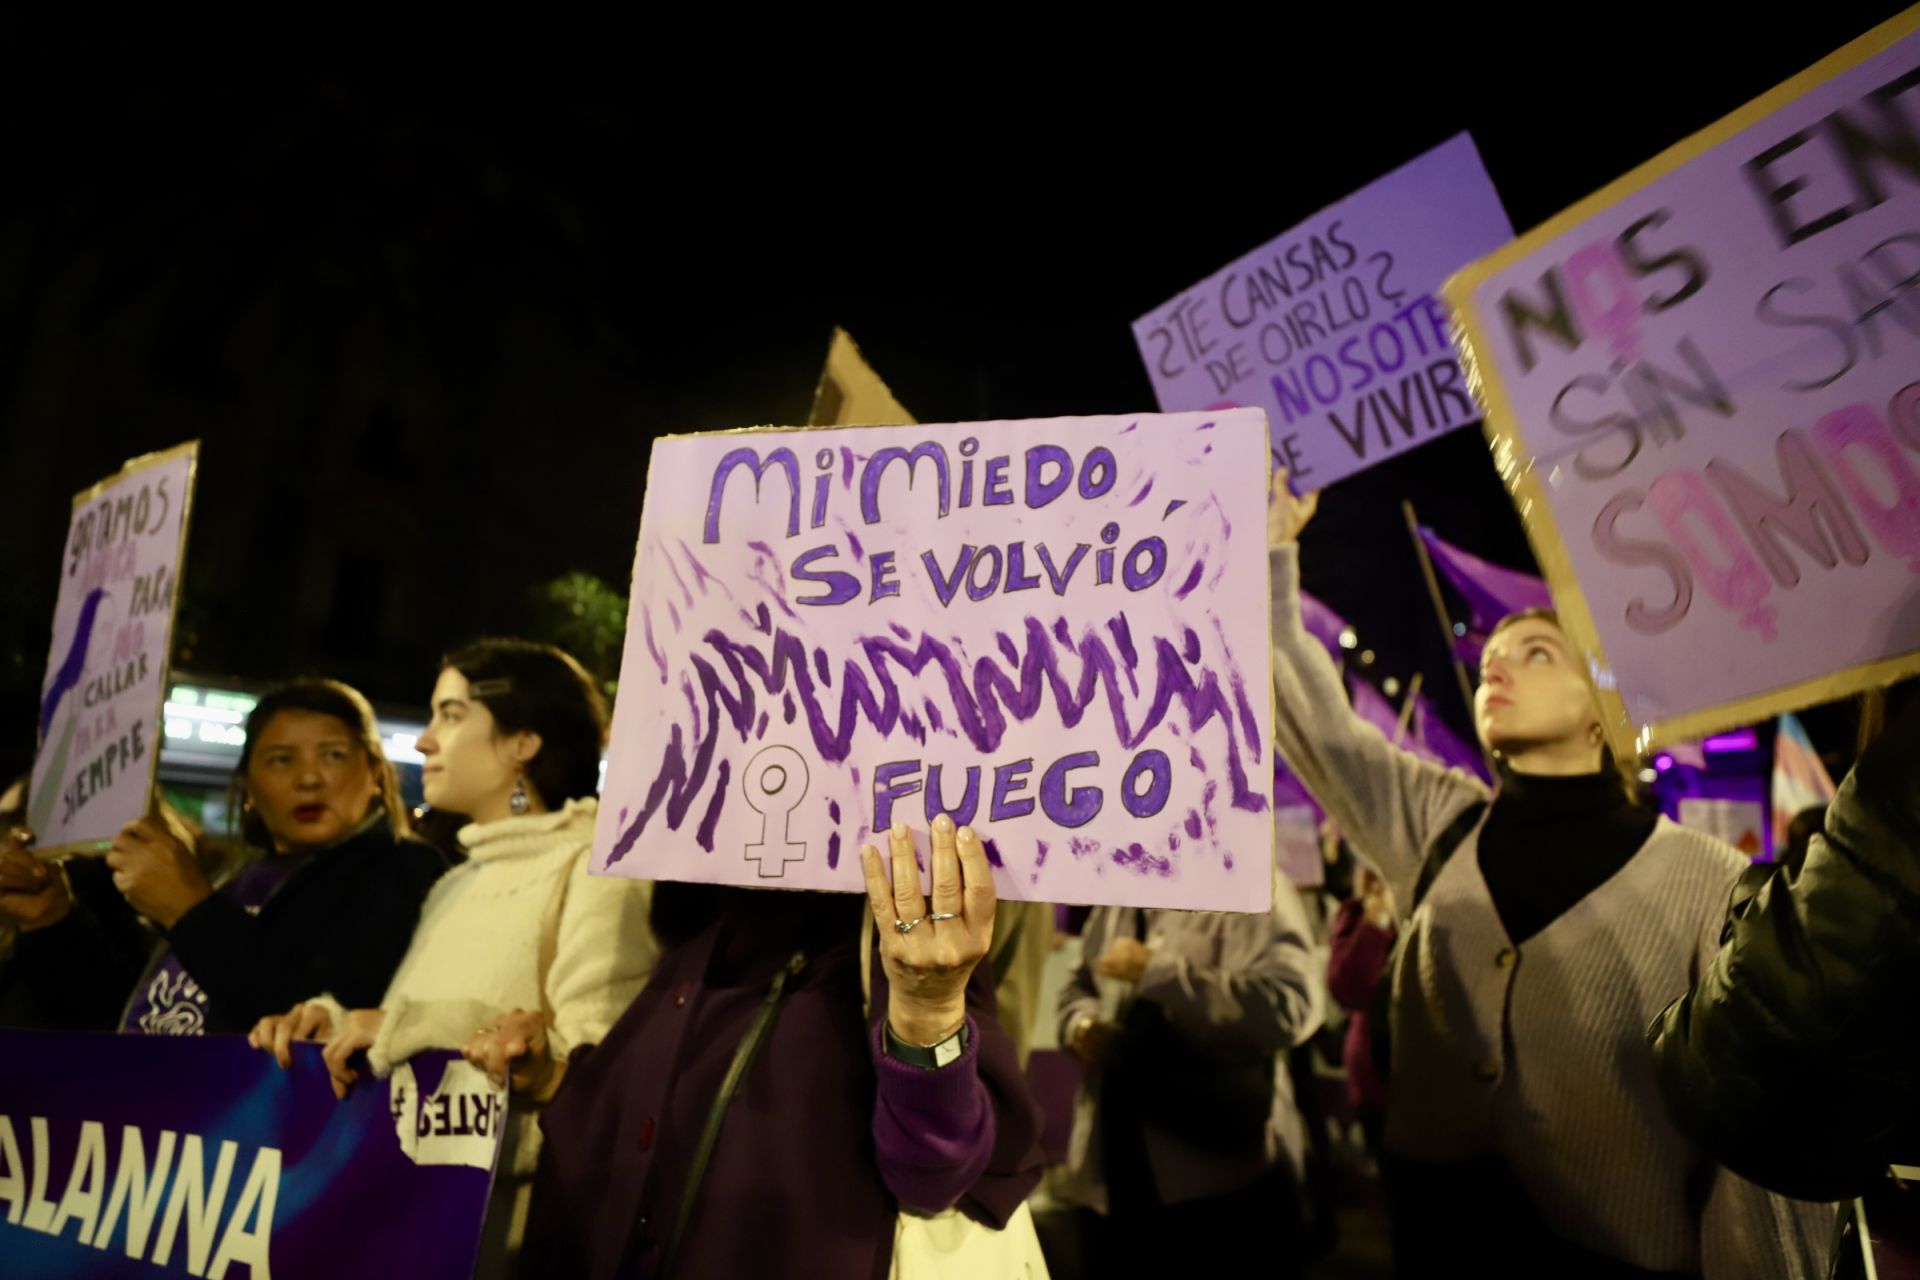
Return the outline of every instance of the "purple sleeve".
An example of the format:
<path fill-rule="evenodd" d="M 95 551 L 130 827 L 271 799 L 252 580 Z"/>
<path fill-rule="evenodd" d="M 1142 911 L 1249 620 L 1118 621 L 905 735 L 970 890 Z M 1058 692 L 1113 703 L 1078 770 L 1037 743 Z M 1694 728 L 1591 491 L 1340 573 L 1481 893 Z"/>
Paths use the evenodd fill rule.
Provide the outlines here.
<path fill-rule="evenodd" d="M 959 1059 L 932 1071 L 894 1059 L 885 1053 L 879 1025 L 870 1031 L 877 1083 L 873 1128 L 877 1160 L 884 1184 L 901 1204 L 929 1214 L 950 1208 L 978 1182 L 994 1152 L 996 1137 L 995 1113 L 979 1071 L 981 1030 L 971 1014 L 967 1017 L 968 1043 Z"/>

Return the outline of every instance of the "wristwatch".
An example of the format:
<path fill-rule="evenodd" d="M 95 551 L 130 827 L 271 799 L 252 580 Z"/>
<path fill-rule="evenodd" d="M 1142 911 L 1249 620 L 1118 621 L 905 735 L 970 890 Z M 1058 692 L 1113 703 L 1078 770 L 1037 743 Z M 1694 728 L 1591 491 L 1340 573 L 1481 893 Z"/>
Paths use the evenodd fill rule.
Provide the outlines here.
<path fill-rule="evenodd" d="M 935 1070 L 950 1064 L 962 1055 L 969 1042 L 968 1024 L 964 1020 L 956 1031 L 944 1039 L 930 1046 L 917 1045 L 903 1040 L 893 1033 L 890 1023 L 883 1025 L 883 1047 L 890 1057 L 926 1070 Z"/>

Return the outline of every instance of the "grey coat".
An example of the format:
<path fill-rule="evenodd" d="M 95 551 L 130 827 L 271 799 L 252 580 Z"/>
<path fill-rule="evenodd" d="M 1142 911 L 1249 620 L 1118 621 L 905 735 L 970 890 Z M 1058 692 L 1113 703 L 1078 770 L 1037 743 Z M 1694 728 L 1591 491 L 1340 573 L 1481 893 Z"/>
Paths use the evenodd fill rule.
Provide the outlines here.
<path fill-rule="evenodd" d="M 1294 886 L 1275 874 L 1273 908 L 1265 915 L 1149 910 L 1147 940 L 1153 954 L 1136 989 L 1135 999 L 1159 1004 L 1172 1028 L 1195 1049 L 1226 1051 L 1266 1050 L 1276 1054 L 1274 1101 L 1259 1154 L 1231 1156 L 1200 1150 L 1150 1123 L 1145 1128 L 1145 1146 L 1162 1202 L 1177 1203 L 1226 1194 L 1246 1186 L 1281 1165 L 1300 1179 L 1307 1137 L 1293 1094 L 1284 1053 L 1308 1039 L 1321 1025 L 1325 1006 L 1324 959 L 1313 946 L 1308 915 Z M 1058 1011 L 1062 1044 L 1068 1042 L 1075 1021 L 1083 1014 L 1100 1015 L 1101 994 L 1094 968 L 1111 938 L 1134 935 L 1139 909 L 1101 906 L 1090 916 L 1083 935 L 1084 958 L 1061 993 Z M 1077 1098 L 1062 1197 L 1106 1212 L 1098 1123 L 1100 1079 L 1096 1068 Z"/>

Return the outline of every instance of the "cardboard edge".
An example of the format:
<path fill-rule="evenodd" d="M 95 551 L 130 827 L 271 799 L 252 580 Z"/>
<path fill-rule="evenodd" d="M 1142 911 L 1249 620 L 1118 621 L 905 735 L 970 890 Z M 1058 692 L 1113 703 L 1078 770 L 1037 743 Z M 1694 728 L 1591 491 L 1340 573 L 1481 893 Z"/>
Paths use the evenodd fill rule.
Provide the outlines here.
<path fill-rule="evenodd" d="M 160 705 L 156 710 L 153 726 L 154 734 L 147 787 L 150 812 L 154 807 L 153 793 L 158 781 L 158 770 L 165 739 L 165 705 L 170 692 L 174 650 L 179 614 L 184 595 L 189 537 L 197 490 L 200 441 L 196 440 L 167 453 L 170 458 L 184 455 L 188 462 L 176 552 L 176 571 L 167 618 L 159 675 Z"/>
<path fill-rule="evenodd" d="M 1472 289 L 1542 246 L 1617 204 L 1840 75 L 1920 30 L 1920 4 L 1878 25 L 1765 92 L 1666 149 L 1517 237 L 1512 243 L 1459 269 L 1441 289 L 1451 300 L 1455 287 Z"/>
<path fill-rule="evenodd" d="M 1441 293 L 1453 314 L 1454 344 L 1471 392 L 1482 408 L 1484 434 L 1549 587 L 1564 630 L 1589 663 L 1610 749 L 1623 762 L 1693 734 L 1743 723 L 1818 699 L 1819 693 L 1840 697 L 1877 681 L 1873 673 L 1903 668 L 1904 657 L 1887 659 L 1661 721 L 1636 724 L 1618 689 L 1589 603 L 1574 572 L 1571 557 L 1495 363 L 1479 359 L 1491 332 L 1474 299 L 1480 287 L 1504 270 L 1823 85 L 1920 30 L 1920 5 L 1888 20 L 1550 218 L 1496 252 L 1462 268 L 1442 284 Z M 1910 655 L 1919 670 L 1920 655 Z"/>
<path fill-rule="evenodd" d="M 120 469 L 75 494 L 70 508 L 77 510 L 98 496 L 108 487 L 121 482 L 136 474 L 174 460 L 184 455 L 192 455 L 197 466 L 198 451 L 202 442 L 197 439 L 162 450 L 156 451 L 127 460 Z"/>

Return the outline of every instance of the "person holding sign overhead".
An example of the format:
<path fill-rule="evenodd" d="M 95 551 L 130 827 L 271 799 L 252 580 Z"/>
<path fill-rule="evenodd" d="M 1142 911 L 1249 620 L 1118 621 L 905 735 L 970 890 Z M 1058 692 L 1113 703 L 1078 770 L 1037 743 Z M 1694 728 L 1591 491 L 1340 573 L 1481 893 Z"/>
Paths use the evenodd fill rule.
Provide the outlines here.
<path fill-rule="evenodd" d="M 1550 611 L 1508 617 L 1488 639 L 1474 711 L 1478 735 L 1500 764 L 1497 790 L 1397 748 L 1351 711 L 1333 661 L 1301 624 L 1297 539 L 1316 502 L 1291 496 L 1283 470 L 1274 478 L 1270 514 L 1276 745 L 1296 774 L 1391 887 L 1402 918 L 1391 1005 L 1391 1089 L 1385 1132 L 1396 1260 L 1401 1275 L 1456 1275 L 1463 1266 L 1498 1275 L 1777 1277 L 1815 1275 L 1831 1215 L 1777 1198 L 1720 1166 L 1682 1134 L 1665 1107 L 1644 1029 L 1713 957 L 1729 892 L 1746 862 L 1732 847 L 1641 811 L 1608 758 L 1593 689 Z"/>
<path fill-rule="evenodd" d="M 16 966 L 55 1003 L 95 1005 L 105 984 L 127 1004 L 119 1023 L 125 1032 L 153 1034 L 241 1033 L 303 992 L 327 987 L 370 995 L 384 986 L 403 952 L 428 889 L 445 867 L 438 853 L 407 834 L 405 813 L 371 708 L 357 691 L 335 681 L 303 679 L 266 693 L 250 712 L 232 787 L 249 856 L 217 886 L 202 865 L 189 832 L 167 812 L 126 824 L 103 861 L 124 904 L 157 927 L 164 939 L 142 974 L 121 970 L 106 958 L 123 951 L 118 910 L 89 906 L 89 894 L 76 894 L 64 869 L 39 863 L 37 881 L 3 881 L 0 910 L 23 921 Z"/>
<path fill-rule="evenodd" d="M 511 1108 L 477 1268 L 482 1276 L 504 1273 L 517 1246 L 538 1148 L 538 1105 L 557 1086 L 568 1049 L 597 1041 L 643 985 L 656 953 L 647 918 L 651 884 L 588 875 L 605 719 L 602 699 L 579 663 L 557 648 L 518 639 L 480 640 L 448 656 L 432 692 L 432 720 L 419 740 L 427 803 L 471 818 L 458 837 L 469 858 L 435 883 L 397 971 L 381 996 L 315 987 L 286 1014 L 262 1019 L 250 1038 L 286 1066 L 294 1039 L 327 1039 L 324 1055 L 337 1095 L 344 1097 L 361 1075 L 352 1062 L 363 1050 L 377 1078 L 425 1049 L 455 1049 L 520 1094 Z"/>
<path fill-rule="evenodd" d="M 947 1274 L 1021 1275 L 1011 1255 L 1038 1262 L 1031 1224 L 1011 1222 L 1040 1177 L 1039 1118 L 1008 1037 L 997 1021 L 987 953 L 998 904 L 982 835 L 942 814 L 931 826 L 931 902 L 922 894 L 912 832 L 897 824 L 889 834 L 890 857 L 862 848 L 868 896 L 661 883 L 654 914 L 666 949 L 645 992 L 597 1048 L 577 1054 L 544 1122 L 545 1146 L 524 1259 L 532 1276 L 878 1276 L 911 1273 L 910 1213 L 961 1212 L 936 1221 L 967 1240 Z M 879 935 L 879 973 L 874 973 L 868 927 Z"/>

